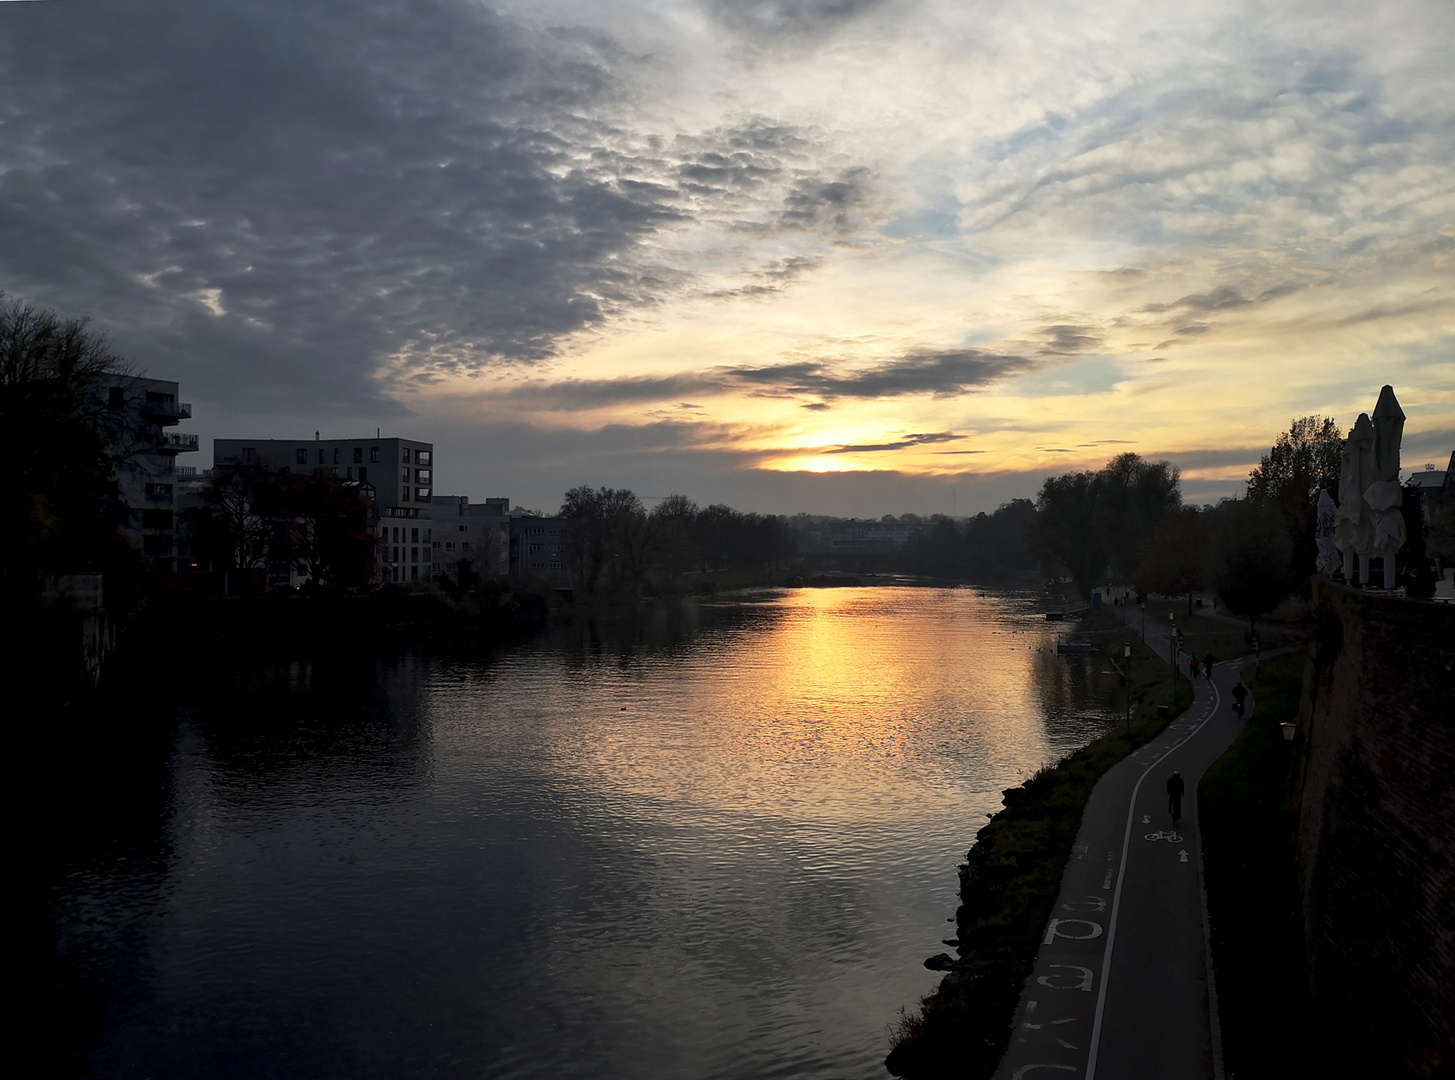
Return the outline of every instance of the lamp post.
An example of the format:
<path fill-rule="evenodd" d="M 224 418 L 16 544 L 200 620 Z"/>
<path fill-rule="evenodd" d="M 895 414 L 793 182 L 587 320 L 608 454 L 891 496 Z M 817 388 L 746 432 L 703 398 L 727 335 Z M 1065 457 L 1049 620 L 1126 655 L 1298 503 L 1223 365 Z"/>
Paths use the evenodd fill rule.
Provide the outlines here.
<path fill-rule="evenodd" d="M 1132 649 L 1130 642 L 1124 645 L 1123 657 L 1124 661 L 1124 674 L 1126 705 L 1126 725 L 1128 734 L 1130 730 L 1130 664 Z"/>
<path fill-rule="evenodd" d="M 1145 620 L 1146 604 L 1145 600 L 1141 600 L 1138 604 L 1140 610 L 1141 620 L 1141 637 L 1144 643 L 1146 639 L 1145 626 Z"/>

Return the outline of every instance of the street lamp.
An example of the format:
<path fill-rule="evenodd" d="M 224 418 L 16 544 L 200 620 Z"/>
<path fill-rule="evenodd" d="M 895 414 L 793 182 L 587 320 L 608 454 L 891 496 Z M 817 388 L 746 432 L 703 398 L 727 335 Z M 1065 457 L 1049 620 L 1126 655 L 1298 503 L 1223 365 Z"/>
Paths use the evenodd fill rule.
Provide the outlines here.
<path fill-rule="evenodd" d="M 1128 734 L 1130 730 L 1130 664 L 1132 649 L 1130 641 L 1124 645 L 1123 655 L 1126 703 L 1126 723 Z"/>
<path fill-rule="evenodd" d="M 1285 741 L 1293 741 L 1296 729 L 1296 724 L 1292 722 L 1282 722 L 1281 726 L 1283 737 Z"/>

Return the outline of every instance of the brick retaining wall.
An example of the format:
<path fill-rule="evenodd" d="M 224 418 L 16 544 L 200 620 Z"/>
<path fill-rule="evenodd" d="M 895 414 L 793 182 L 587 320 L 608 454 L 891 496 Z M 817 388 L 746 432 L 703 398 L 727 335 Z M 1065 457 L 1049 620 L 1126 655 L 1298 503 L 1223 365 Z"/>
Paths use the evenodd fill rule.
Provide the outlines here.
<path fill-rule="evenodd" d="M 1315 586 L 1316 629 L 1298 722 L 1293 794 L 1298 812 L 1296 846 L 1312 994 L 1321 1035 L 1333 1059 L 1367 1075 L 1448 1076 L 1455 1067 L 1455 607 L 1377 596 L 1321 581 Z"/>

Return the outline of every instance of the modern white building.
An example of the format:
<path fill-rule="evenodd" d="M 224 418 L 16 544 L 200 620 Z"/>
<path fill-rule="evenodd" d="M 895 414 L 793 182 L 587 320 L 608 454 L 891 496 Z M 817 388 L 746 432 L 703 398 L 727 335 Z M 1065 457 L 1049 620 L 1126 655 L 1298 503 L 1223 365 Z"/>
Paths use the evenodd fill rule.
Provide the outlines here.
<path fill-rule="evenodd" d="M 178 382 L 127 376 L 111 376 L 98 385 L 112 422 L 105 425 L 108 435 L 108 451 L 115 459 L 114 472 L 121 509 L 120 530 L 141 553 L 149 558 L 158 572 L 171 573 L 176 567 L 176 456 L 198 450 L 198 435 L 166 430 L 191 417 L 191 405 L 178 401 Z"/>
<path fill-rule="evenodd" d="M 216 439 L 214 443 L 214 467 L 254 464 L 303 474 L 323 468 L 347 482 L 358 482 L 372 487 L 379 517 L 379 581 L 384 584 L 403 583 L 430 584 L 443 568 L 434 556 L 433 474 L 435 466 L 433 443 L 409 439 L 380 437 L 324 440 L 316 432 L 314 440 L 244 439 Z"/>

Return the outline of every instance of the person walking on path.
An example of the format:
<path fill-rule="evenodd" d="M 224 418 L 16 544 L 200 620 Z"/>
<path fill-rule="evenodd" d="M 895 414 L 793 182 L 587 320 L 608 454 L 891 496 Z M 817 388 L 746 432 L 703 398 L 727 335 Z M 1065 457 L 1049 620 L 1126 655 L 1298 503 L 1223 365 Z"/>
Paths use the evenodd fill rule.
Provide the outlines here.
<path fill-rule="evenodd" d="M 1234 707 L 1239 717 L 1243 717 L 1245 699 L 1248 693 L 1247 689 L 1239 680 L 1232 689 L 1231 693 L 1234 698 Z"/>
<path fill-rule="evenodd" d="M 1190 673 L 1190 679 L 1195 682 L 1199 674 L 1200 660 L 1195 652 L 1190 655 L 1189 663 Z"/>
<path fill-rule="evenodd" d="M 1172 817 L 1173 829 L 1177 827 L 1181 814 L 1181 805 L 1185 787 L 1180 770 L 1173 772 L 1167 783 L 1168 801 L 1168 811 Z"/>
<path fill-rule="evenodd" d="M 1214 656 L 1209 650 L 1204 657 L 1203 662 L 1203 669 L 1207 678 L 1211 680 L 1213 676 L 1213 669 L 1215 662 Z"/>

